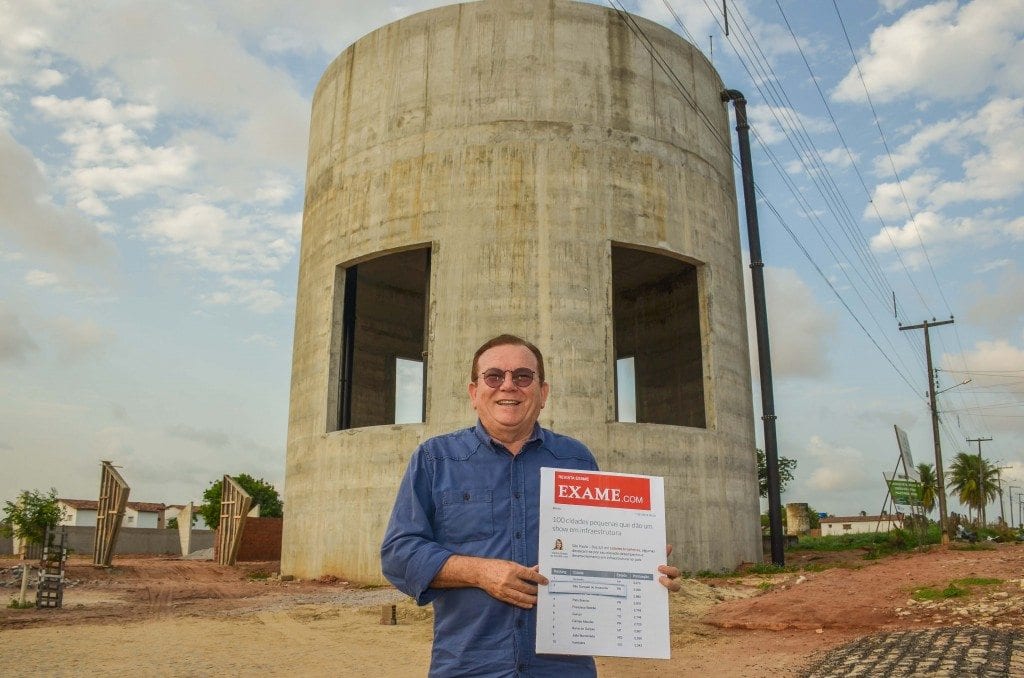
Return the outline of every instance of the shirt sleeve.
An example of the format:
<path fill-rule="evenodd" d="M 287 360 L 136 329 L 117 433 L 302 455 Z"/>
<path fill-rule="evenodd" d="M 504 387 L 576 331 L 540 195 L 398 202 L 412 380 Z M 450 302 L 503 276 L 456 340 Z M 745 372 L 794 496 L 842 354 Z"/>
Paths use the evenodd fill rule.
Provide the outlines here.
<path fill-rule="evenodd" d="M 413 598 L 420 606 L 430 602 L 440 594 L 442 590 L 430 588 L 430 584 L 452 553 L 437 544 L 433 519 L 435 512 L 428 456 L 421 447 L 411 459 L 398 491 L 392 513 L 381 547 L 382 573 L 394 586 Z"/>

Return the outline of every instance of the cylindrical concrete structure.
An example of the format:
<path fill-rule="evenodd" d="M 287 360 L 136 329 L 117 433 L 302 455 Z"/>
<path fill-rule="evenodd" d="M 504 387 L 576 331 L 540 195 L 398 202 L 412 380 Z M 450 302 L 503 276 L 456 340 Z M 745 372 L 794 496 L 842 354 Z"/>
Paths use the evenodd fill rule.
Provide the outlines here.
<path fill-rule="evenodd" d="M 786 534 L 790 536 L 805 536 L 809 534 L 810 530 L 810 521 L 809 508 L 807 503 L 787 503 L 785 508 L 787 521 L 786 526 Z"/>
<path fill-rule="evenodd" d="M 555 0 L 486 0 L 423 12 L 381 28 L 351 45 L 330 65 L 314 93 L 299 278 L 286 473 L 282 573 L 305 577 L 333 574 L 364 582 L 381 582 L 378 548 L 400 478 L 415 446 L 427 437 L 475 423 L 467 394 L 471 356 L 480 343 L 501 332 L 520 334 L 544 350 L 551 395 L 540 424 L 586 442 L 604 469 L 666 477 L 668 539 L 676 546 L 672 561 L 685 570 L 724 569 L 762 559 L 751 389 L 729 120 L 718 74 L 697 49 L 664 27 L 598 6 Z M 377 330 L 359 345 L 393 357 L 403 351 L 384 347 L 401 334 L 423 332 L 426 361 L 424 423 L 360 426 L 360 397 L 340 395 L 363 377 L 351 373 L 352 362 L 384 363 L 352 355 L 353 338 L 373 322 Z M 366 272 L 378 256 L 430 247 L 427 259 L 395 259 L 429 281 L 420 319 L 396 268 L 386 285 Z M 624 423 L 616 401 L 616 359 L 637 356 L 638 418 L 646 423 Z M 345 315 L 357 298 L 364 315 Z"/>

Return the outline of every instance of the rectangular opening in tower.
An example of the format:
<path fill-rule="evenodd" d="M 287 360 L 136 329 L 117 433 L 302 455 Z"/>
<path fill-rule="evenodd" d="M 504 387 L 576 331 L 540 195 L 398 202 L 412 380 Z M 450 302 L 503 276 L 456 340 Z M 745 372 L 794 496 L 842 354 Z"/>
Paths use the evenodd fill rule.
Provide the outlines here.
<path fill-rule="evenodd" d="M 616 397 L 618 420 L 706 428 L 704 382 L 704 363 L 697 267 L 679 259 L 650 251 L 612 245 L 613 320 L 616 367 Z"/>
<path fill-rule="evenodd" d="M 339 266 L 335 278 L 330 390 L 328 394 L 328 431 L 370 426 L 425 421 L 426 322 L 429 299 L 430 247 L 387 254 L 353 264 Z"/>

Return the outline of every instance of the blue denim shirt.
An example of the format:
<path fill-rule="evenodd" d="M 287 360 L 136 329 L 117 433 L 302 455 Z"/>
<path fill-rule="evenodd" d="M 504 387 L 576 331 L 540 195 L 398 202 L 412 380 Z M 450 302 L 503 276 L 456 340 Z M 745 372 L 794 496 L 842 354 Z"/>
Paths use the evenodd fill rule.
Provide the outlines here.
<path fill-rule="evenodd" d="M 429 439 L 414 452 L 400 487 L 381 549 L 383 574 L 399 589 L 423 605 L 429 602 L 434 605 L 434 637 L 430 676 L 596 676 L 592 657 L 535 654 L 536 609 L 526 610 L 498 601 L 478 588 L 434 589 L 429 584 L 452 554 L 512 560 L 529 567 L 538 563 L 539 492 L 541 467 L 598 470 L 593 454 L 579 441 L 535 426 L 533 435 L 516 456 L 490 438 L 479 422 L 476 426 Z"/>

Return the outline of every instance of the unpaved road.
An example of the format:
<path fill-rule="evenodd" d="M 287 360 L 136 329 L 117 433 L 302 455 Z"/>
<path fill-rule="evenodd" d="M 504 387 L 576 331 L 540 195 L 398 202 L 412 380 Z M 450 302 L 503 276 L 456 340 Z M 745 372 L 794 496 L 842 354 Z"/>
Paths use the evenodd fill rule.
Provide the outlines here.
<path fill-rule="evenodd" d="M 214 673 L 325 676 L 424 676 L 431 641 L 430 611 L 416 607 L 394 590 L 357 588 L 330 577 L 322 581 L 286 582 L 263 576 L 277 571 L 277 563 L 247 563 L 225 568 L 211 562 L 158 558 L 117 558 L 112 569 L 98 569 L 79 559 L 70 560 L 63 610 L 0 610 L 0 665 L 7 676 L 49 675 L 182 676 Z M 935 547 L 928 551 L 865 561 L 861 552 L 818 554 L 798 552 L 787 554 L 787 563 L 805 569 L 772 576 L 744 575 L 686 581 L 671 603 L 672 651 L 671 660 L 598 659 L 600 676 L 798 676 L 832 648 L 879 631 L 964 626 L 1024 630 L 1024 545 L 998 544 L 985 551 Z M 945 589 L 953 580 L 998 580 L 986 584 L 962 585 L 967 595 L 930 603 L 911 602 L 911 591 L 924 586 Z M 380 626 L 380 606 L 393 601 L 398 605 L 398 626 Z M 17 593 L 16 587 L 0 589 L 5 599 Z M 17 561 L 0 558 L 0 567 L 11 568 Z"/>

